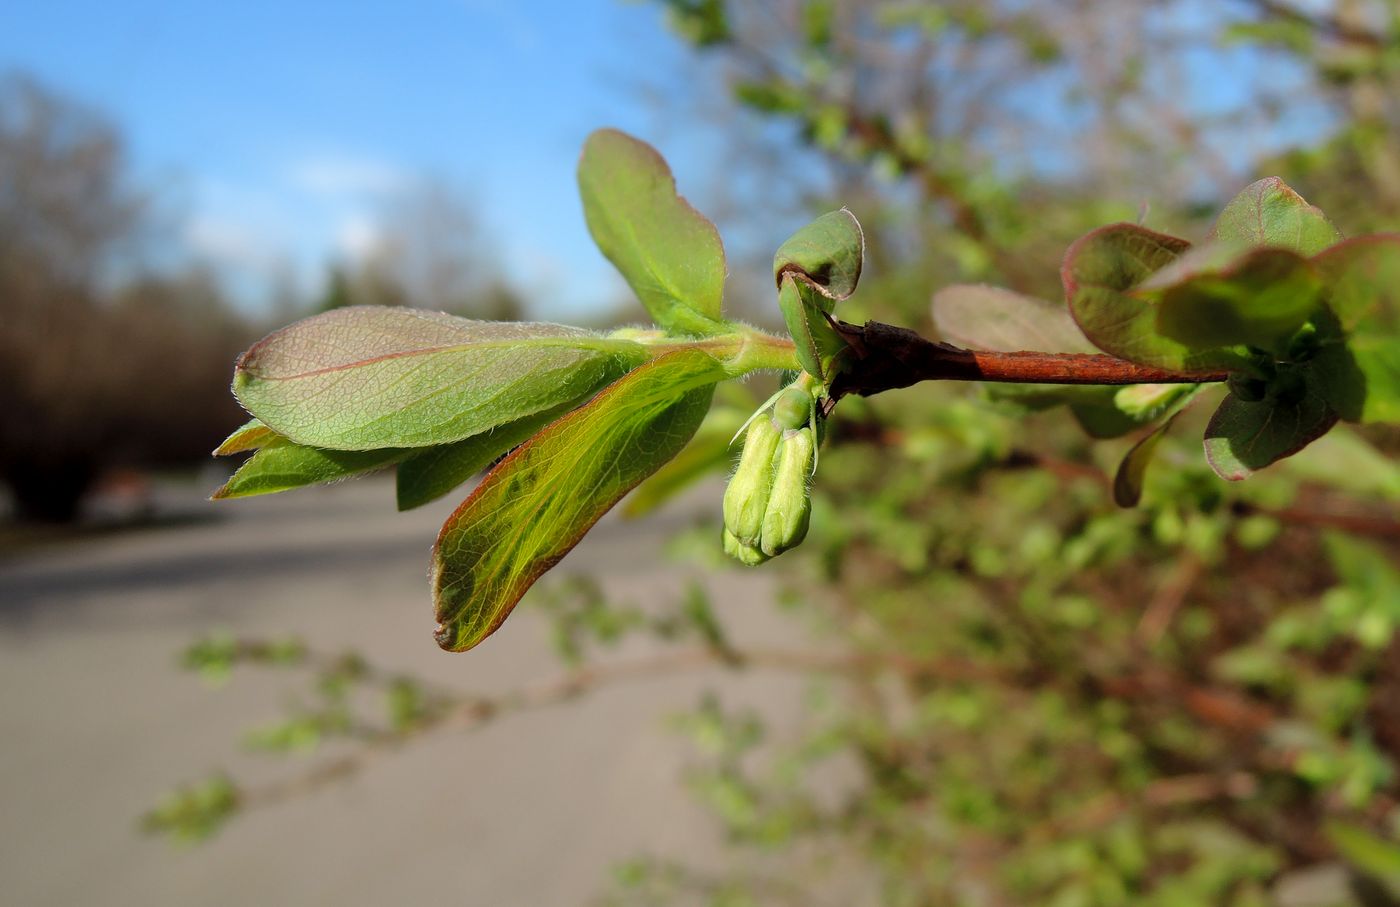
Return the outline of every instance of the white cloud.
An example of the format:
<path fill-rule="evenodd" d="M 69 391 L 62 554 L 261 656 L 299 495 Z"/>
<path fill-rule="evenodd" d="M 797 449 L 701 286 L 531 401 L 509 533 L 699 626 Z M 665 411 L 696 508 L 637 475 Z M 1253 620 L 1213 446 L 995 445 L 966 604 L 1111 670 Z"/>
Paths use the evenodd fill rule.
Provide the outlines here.
<path fill-rule="evenodd" d="M 355 213 L 342 220 L 336 231 L 336 246 L 344 254 L 352 258 L 365 258 L 380 242 L 380 231 L 372 218 L 362 213 Z"/>
<path fill-rule="evenodd" d="M 275 239 L 249 225 L 219 218 L 206 212 L 189 219 L 184 230 L 185 240 L 194 252 L 222 265 L 253 271 L 269 272 L 278 267 L 284 257 Z"/>
<path fill-rule="evenodd" d="M 401 169 L 383 161 L 343 154 L 309 156 L 294 163 L 288 169 L 288 178 L 292 185 L 302 191 L 325 197 L 336 197 L 385 194 L 400 190 L 410 182 L 409 175 Z"/>

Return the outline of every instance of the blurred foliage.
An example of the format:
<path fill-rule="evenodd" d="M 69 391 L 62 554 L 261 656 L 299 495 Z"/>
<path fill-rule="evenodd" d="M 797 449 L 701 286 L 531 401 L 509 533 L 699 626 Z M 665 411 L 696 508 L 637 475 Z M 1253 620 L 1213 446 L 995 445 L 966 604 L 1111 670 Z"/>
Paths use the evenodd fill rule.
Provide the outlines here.
<path fill-rule="evenodd" d="M 1393 429 L 1343 427 L 1243 485 L 1220 482 L 1192 442 L 1221 391 L 1204 390 L 1175 417 L 1185 427 L 1161 437 L 1136 509 L 1113 505 L 1113 468 L 1139 437 L 1092 443 L 1064 414 L 966 388 L 928 385 L 867 400 L 845 399 L 824 450 L 808 544 L 784 558 L 784 600 L 824 646 L 820 653 L 747 652 L 699 587 L 665 611 L 612 602 L 589 580 L 558 583 L 531 599 L 554 617 L 555 641 L 570 672 L 553 687 L 487 700 L 414 687 L 371 739 L 401 741 L 458 715 L 473 723 L 506 710 L 568 697 L 617 675 L 611 651 L 636 634 L 685 645 L 674 657 L 740 666 L 776 663 L 815 675 L 799 733 L 781 736 L 710 696 L 674 725 L 696 744 L 689 781 L 734 846 L 719 870 L 644 855 L 618 866 L 603 904 L 1177 905 L 1394 905 L 1400 834 L 1400 469 Z M 1133 215 L 1148 198 L 1152 223 L 1198 235 L 1228 192 L 1258 173 L 1276 172 L 1357 233 L 1400 227 L 1400 12 L 1394 3 L 1345 0 L 1304 5 L 1258 0 L 1229 5 L 791 0 L 761 5 L 664 1 L 681 38 L 724 62 L 735 101 L 758 117 L 794 124 L 797 141 L 830 164 L 831 182 L 815 193 L 858 209 L 871 235 L 868 286 L 842 315 L 928 327 L 930 292 L 952 282 L 986 280 L 1054 299 L 1062 249 L 1087 228 Z M 1223 66 L 1236 53 L 1259 65 L 1234 108 L 1205 110 L 1173 65 L 1195 47 Z M 1302 106 L 1311 111 L 1317 140 L 1230 163 L 1214 149 L 1256 134 L 1294 135 Z M 227 814 L 228 796 L 183 795 L 152 813 L 152 826 L 179 832 L 181 815 Z M 258 646 L 208 645 L 191 666 L 224 674 Z M 276 739 L 297 742 L 331 733 L 310 711 Z M 1308 887 L 1304 875 L 1329 866 L 1340 884 Z M 703 547 L 713 557 L 717 520 Z"/>

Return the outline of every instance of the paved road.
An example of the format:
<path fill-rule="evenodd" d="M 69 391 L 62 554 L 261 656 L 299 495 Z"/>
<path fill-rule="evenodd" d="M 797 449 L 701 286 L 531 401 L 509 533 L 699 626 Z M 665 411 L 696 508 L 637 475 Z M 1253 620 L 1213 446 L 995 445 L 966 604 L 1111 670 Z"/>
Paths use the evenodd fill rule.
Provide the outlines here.
<path fill-rule="evenodd" d="M 716 827 L 679 786 L 690 749 L 663 727 L 663 716 L 694 704 L 703 689 L 718 689 L 729 703 L 756 705 L 781 725 L 796 721 L 802 687 L 798 679 L 770 674 L 722 675 L 704 672 L 612 688 L 575 703 L 508 717 L 470 734 L 443 734 L 388 757 L 341 786 L 244 815 L 208 845 L 181 851 L 135 831 L 136 817 L 173 784 L 221 768 L 247 778 L 270 778 L 309 761 L 244 754 L 237 743 L 247 727 L 275 719 L 298 683 L 267 671 L 238 674 L 230 685 L 213 690 L 173 665 L 181 646 L 216 627 L 247 635 L 302 634 L 328 649 L 357 648 L 385 665 L 472 689 L 502 689 L 557 672 L 542 619 L 525 607 L 487 644 L 467 656 L 442 654 L 433 644 L 425 575 L 429 545 L 450 504 L 396 515 L 389 483 L 373 480 L 261 499 L 205 506 L 187 491 L 175 503 L 193 518 L 163 526 L 33 549 L 0 557 L 0 902 L 18 905 L 474 904 L 531 906 L 581 904 L 604 885 L 616 860 L 644 853 L 713 861 L 724 858 Z M 608 518 L 559 568 L 614 571 L 610 591 L 635 600 L 680 595 L 688 569 L 654 561 L 661 540 L 696 511 L 684 503 L 636 524 Z M 725 618 L 745 642 L 791 641 L 792 628 L 772 611 L 769 573 L 730 571 L 706 577 Z"/>

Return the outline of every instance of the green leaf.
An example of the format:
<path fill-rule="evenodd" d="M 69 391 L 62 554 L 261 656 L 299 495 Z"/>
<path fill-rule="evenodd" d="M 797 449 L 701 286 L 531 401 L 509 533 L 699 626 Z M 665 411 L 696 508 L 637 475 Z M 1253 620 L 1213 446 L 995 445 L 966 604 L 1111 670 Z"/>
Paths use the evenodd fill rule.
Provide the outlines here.
<path fill-rule="evenodd" d="M 932 317 L 943 339 L 968 348 L 991 351 L 1094 352 L 1098 351 L 1086 339 L 1065 305 L 1026 296 L 997 287 L 984 285 L 953 285 L 938 291 L 932 298 Z"/>
<path fill-rule="evenodd" d="M 1113 483 L 1113 493 L 1115 502 L 1118 506 L 1126 508 L 1134 507 L 1140 502 L 1147 469 L 1155 455 L 1156 449 L 1176 419 L 1174 415 L 1160 424 L 1131 448 L 1119 465 Z"/>
<path fill-rule="evenodd" d="M 1198 253 L 1211 254 L 1216 249 L 1209 247 L 1190 250 L 1175 264 L 1148 281 L 1144 288 L 1157 303 L 1157 327 L 1160 334 L 1194 350 L 1243 344 L 1268 349 L 1279 349 L 1313 314 L 1319 306 L 1322 284 L 1309 262 L 1296 253 L 1278 248 L 1255 248 L 1222 261 L 1202 262 L 1202 266 L 1171 280 L 1179 268 Z"/>
<path fill-rule="evenodd" d="M 348 307 L 300 321 L 260 341 L 239 358 L 233 390 L 245 407 L 269 428 L 299 443 L 319 448 L 357 450 L 390 447 L 422 447 L 453 442 L 536 413 L 581 400 L 647 357 L 646 348 L 630 341 L 605 337 L 577 328 L 550 324 L 482 322 L 408 308 Z"/>
<path fill-rule="evenodd" d="M 585 144 L 578 170 L 578 181 L 588 228 L 600 250 L 616 266 L 658 326 L 669 330 L 703 336 L 723 329 L 721 309 L 726 268 L 721 238 L 713 224 L 676 193 L 675 181 L 664 159 L 649 145 L 614 129 L 592 132 Z"/>
<path fill-rule="evenodd" d="M 1326 302 L 1343 330 L 1351 331 L 1366 317 L 1379 309 L 1387 309 L 1393 313 L 1400 312 L 1400 234 L 1378 234 L 1353 238 L 1337 244 L 1314 258 L 1313 263 L 1323 283 Z"/>
<path fill-rule="evenodd" d="M 273 440 L 262 447 L 240 467 L 228 481 L 211 496 L 212 500 L 231 499 L 279 492 L 305 486 L 336 481 L 359 475 L 390 465 L 406 456 L 410 451 L 394 448 L 364 451 L 327 450 L 301 445 L 275 435 Z"/>
<path fill-rule="evenodd" d="M 446 494 L 489 466 L 493 461 L 525 441 L 563 414 L 567 407 L 526 417 L 453 443 L 414 452 L 399 464 L 396 473 L 397 507 L 401 512 L 424 505 Z"/>
<path fill-rule="evenodd" d="M 829 321 L 826 314 L 830 301 L 808 283 L 785 275 L 779 290 L 779 307 L 793 342 L 795 355 L 802 369 L 826 386 L 831 378 L 833 359 L 848 346 Z"/>
<path fill-rule="evenodd" d="M 213 451 L 212 456 L 226 456 L 259 448 L 280 436 L 275 432 L 268 428 L 259 419 L 253 419 L 235 431 Z"/>
<path fill-rule="evenodd" d="M 662 356 L 634 370 L 588 403 L 542 430 L 494 468 L 443 526 L 434 550 L 432 580 L 438 623 L 436 638 L 443 648 L 459 652 L 471 648 L 499 627 L 533 582 L 568 553 L 594 523 L 633 487 L 681 451 L 699 426 L 708 408 L 714 383 L 725 377 L 721 363 L 701 351 L 679 350 Z"/>
<path fill-rule="evenodd" d="M 1247 478 L 1255 471 L 1296 452 L 1327 432 L 1337 421 L 1337 414 L 1320 393 L 1311 369 L 1304 366 L 1281 367 L 1280 378 L 1272 382 L 1264 399 L 1254 402 L 1246 401 L 1232 393 L 1226 397 L 1209 422 L 1205 436 L 1205 450 L 1208 461 L 1217 474 L 1228 480 L 1237 481 Z"/>
<path fill-rule="evenodd" d="M 1190 247 L 1186 241 L 1131 224 L 1123 223 L 1103 227 L 1080 238 L 1068 250 L 1062 269 L 1062 279 L 1070 311 L 1083 333 L 1101 350 L 1138 363 L 1188 372 L 1247 367 L 1249 360 L 1247 350 L 1232 348 L 1196 350 L 1158 333 L 1156 305 L 1128 292 L 1173 261 Z"/>
<path fill-rule="evenodd" d="M 784 274 L 790 273 L 810 284 L 823 297 L 833 302 L 846 299 L 855 291 L 862 271 L 864 252 L 864 235 L 859 222 L 849 210 L 843 208 L 820 216 L 796 232 L 780 246 L 774 258 L 773 269 L 776 284 L 781 287 Z M 833 306 L 828 302 L 823 310 L 830 312 Z"/>
<path fill-rule="evenodd" d="M 1277 176 L 1258 181 L 1245 188 L 1224 207 L 1207 239 L 1238 243 L 1248 246 L 1271 246 L 1289 249 L 1305 256 L 1315 255 L 1340 240 L 1342 236 L 1319 209 L 1310 205 Z"/>
<path fill-rule="evenodd" d="M 1380 837 L 1361 827 L 1331 821 L 1325 827 L 1326 834 L 1342 858 L 1356 870 L 1384 885 L 1392 895 L 1400 895 L 1400 843 Z"/>

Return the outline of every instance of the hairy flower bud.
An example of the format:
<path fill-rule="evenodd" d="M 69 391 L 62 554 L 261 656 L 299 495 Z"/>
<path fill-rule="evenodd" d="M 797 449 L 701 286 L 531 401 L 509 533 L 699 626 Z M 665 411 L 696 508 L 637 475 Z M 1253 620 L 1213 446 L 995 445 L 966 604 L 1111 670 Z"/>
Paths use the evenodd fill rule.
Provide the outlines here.
<path fill-rule="evenodd" d="M 785 432 L 776 453 L 771 489 L 762 521 L 760 547 L 764 555 L 775 556 L 801 543 L 808 530 L 811 506 L 808 480 L 813 468 L 815 446 L 812 429 L 806 427 Z"/>
<path fill-rule="evenodd" d="M 758 548 L 743 544 L 726 528 L 723 532 L 723 550 L 728 555 L 748 566 L 756 566 L 768 560 L 769 556 L 765 554 Z"/>
<path fill-rule="evenodd" d="M 726 489 L 723 504 L 724 528 L 743 544 L 753 548 L 758 548 L 763 520 L 771 487 L 774 455 L 783 434 L 767 413 L 760 413 L 752 422 L 746 435 L 739 464 Z"/>

